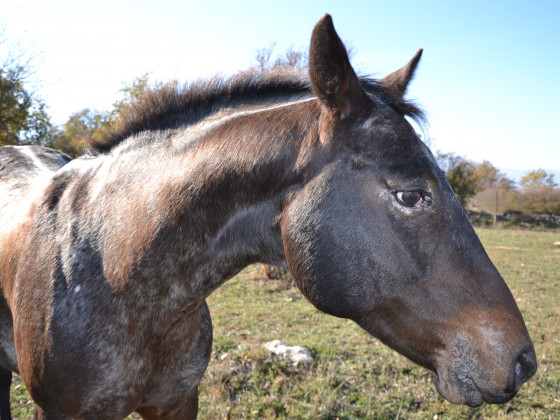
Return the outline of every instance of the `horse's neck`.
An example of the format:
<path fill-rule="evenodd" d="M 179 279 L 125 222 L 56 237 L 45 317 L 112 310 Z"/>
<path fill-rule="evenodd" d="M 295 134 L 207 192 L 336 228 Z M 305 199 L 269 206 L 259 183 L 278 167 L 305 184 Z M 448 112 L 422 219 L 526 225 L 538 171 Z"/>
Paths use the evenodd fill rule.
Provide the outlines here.
<path fill-rule="evenodd" d="M 127 180 L 129 198 L 125 196 L 126 204 L 122 209 L 114 209 L 113 218 L 121 222 L 113 224 L 104 260 L 105 270 L 118 286 L 133 275 L 186 281 L 187 293 L 190 297 L 205 296 L 227 279 L 249 264 L 256 262 L 280 264 L 284 258 L 279 226 L 283 197 L 297 180 L 298 175 L 293 172 L 300 154 L 295 144 L 284 143 L 282 152 L 270 150 L 265 142 L 276 140 L 257 138 L 246 131 L 226 138 L 217 133 L 203 140 L 197 146 L 180 153 L 166 148 L 170 143 L 144 159 L 135 159 L 142 168 L 131 167 L 130 177 L 144 177 L 143 181 Z M 140 182 L 136 189 L 130 186 Z"/>

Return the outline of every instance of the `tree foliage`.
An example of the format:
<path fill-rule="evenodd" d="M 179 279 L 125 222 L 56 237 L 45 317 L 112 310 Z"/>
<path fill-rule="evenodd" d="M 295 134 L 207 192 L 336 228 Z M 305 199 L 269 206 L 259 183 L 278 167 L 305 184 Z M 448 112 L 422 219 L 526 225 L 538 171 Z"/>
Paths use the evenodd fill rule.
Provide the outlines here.
<path fill-rule="evenodd" d="M 47 146 L 56 149 L 73 157 L 77 156 L 85 147 L 85 139 L 89 137 L 95 137 L 99 129 L 109 122 L 110 116 L 108 112 L 98 112 L 86 107 L 85 109 L 71 114 L 67 121 L 62 128 L 57 130 L 48 140 Z"/>
<path fill-rule="evenodd" d="M 531 213 L 554 214 L 560 214 L 560 189 L 554 181 L 554 175 L 541 169 L 537 169 L 528 172 L 521 178 L 519 182 L 521 189 L 516 200 L 523 205 L 524 210 Z"/>
<path fill-rule="evenodd" d="M 465 207 L 469 199 L 476 194 L 478 187 L 479 180 L 476 171 L 476 167 L 474 163 L 464 158 L 453 153 L 438 153 L 437 156 L 438 163 L 440 167 L 445 174 L 447 179 L 453 190 L 460 204 Z"/>
<path fill-rule="evenodd" d="M 481 189 L 471 201 L 478 207 L 483 210 L 492 212 L 497 208 L 498 212 L 503 214 L 509 212 L 535 214 L 560 215 L 560 189 L 554 181 L 553 174 L 550 174 L 540 168 L 539 170 L 530 171 L 520 179 L 519 183 L 520 187 L 516 188 L 510 180 L 507 184 L 500 183 Z"/>
<path fill-rule="evenodd" d="M 509 178 L 487 160 L 485 160 L 479 164 L 475 164 L 475 171 L 474 175 L 477 180 L 477 191 L 489 188 L 496 188 L 504 190 L 508 190 L 514 188 L 514 181 Z"/>
<path fill-rule="evenodd" d="M 497 168 L 488 161 L 477 163 L 466 159 L 453 153 L 438 153 L 436 157 L 440 167 L 444 172 L 448 181 L 453 189 L 461 205 L 465 208 L 471 199 L 482 192 L 487 191 L 485 195 L 494 197 L 497 192 L 504 191 L 508 191 L 514 189 L 514 181 L 510 179 Z M 491 191 L 491 195 L 487 193 Z"/>
<path fill-rule="evenodd" d="M 542 169 L 536 169 L 528 172 L 521 178 L 519 183 L 522 189 L 527 190 L 534 188 L 545 187 L 554 187 L 558 185 L 554 181 L 554 174 L 548 173 Z"/>
<path fill-rule="evenodd" d="M 51 133 L 53 128 L 45 104 L 37 95 L 30 80 L 34 72 L 33 63 L 34 57 L 27 54 L 22 49 L 8 45 L 8 41 L 5 35 L 5 28 L 0 28 L 0 145 L 41 144 Z"/>
<path fill-rule="evenodd" d="M 119 90 L 120 98 L 113 103 L 113 108 L 110 112 L 110 117 L 108 124 L 114 123 L 126 108 L 132 103 L 139 102 L 142 98 L 150 89 L 149 79 L 151 74 L 146 73 L 141 76 L 137 77 L 129 84 L 123 83 L 123 87 Z"/>
<path fill-rule="evenodd" d="M 73 157 L 77 156 L 85 148 L 85 139 L 90 138 L 99 139 L 103 131 L 115 123 L 123 111 L 127 108 L 130 103 L 140 101 L 149 89 L 149 74 L 145 74 L 136 78 L 129 84 L 123 84 L 123 87 L 119 90 L 120 98 L 115 101 L 111 110 L 107 111 L 98 111 L 87 108 L 72 114 L 62 128 L 55 135 L 51 136 L 50 141 L 47 145 L 63 152 Z"/>

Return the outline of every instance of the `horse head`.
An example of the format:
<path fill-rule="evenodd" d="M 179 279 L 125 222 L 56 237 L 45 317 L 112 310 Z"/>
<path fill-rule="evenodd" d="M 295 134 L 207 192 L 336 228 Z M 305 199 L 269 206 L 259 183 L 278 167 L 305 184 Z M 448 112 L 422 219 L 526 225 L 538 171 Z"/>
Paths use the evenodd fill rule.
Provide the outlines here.
<path fill-rule="evenodd" d="M 489 258 L 434 158 L 405 117 L 407 105 L 403 97 L 421 56 L 421 49 L 406 66 L 379 81 L 377 93 L 364 89 L 349 61 L 347 53 L 334 28 L 331 17 L 327 15 L 314 28 L 310 47 L 310 75 L 313 91 L 320 103 L 318 147 L 322 150 L 324 165 L 285 205 L 281 220 L 281 229 L 287 264 L 299 289 L 318 309 L 336 316 L 352 319 L 371 334 L 413 361 L 437 373 L 436 386 L 441 395 L 451 402 L 476 406 L 486 403 L 503 403 L 511 399 L 537 369 L 535 353 L 522 316 L 508 287 Z"/>

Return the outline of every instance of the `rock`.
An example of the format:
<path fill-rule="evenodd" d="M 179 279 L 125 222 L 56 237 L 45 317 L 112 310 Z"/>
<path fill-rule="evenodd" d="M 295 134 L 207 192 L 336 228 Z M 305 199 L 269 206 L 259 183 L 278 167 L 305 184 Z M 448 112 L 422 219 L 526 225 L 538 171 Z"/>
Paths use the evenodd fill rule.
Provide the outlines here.
<path fill-rule="evenodd" d="M 274 340 L 264 344 L 264 347 L 271 353 L 277 356 L 291 359 L 293 367 L 297 367 L 300 363 L 305 365 L 310 364 L 313 360 L 311 353 L 307 348 L 300 346 L 288 346 L 283 342 L 279 340 Z"/>

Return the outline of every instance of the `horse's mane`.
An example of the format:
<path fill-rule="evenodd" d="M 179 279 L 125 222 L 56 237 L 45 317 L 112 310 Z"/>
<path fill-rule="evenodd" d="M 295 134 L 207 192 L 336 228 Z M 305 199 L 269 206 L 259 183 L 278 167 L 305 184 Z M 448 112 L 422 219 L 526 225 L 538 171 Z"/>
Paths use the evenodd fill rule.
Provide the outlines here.
<path fill-rule="evenodd" d="M 311 84 L 307 73 L 286 69 L 261 72 L 252 69 L 237 74 L 227 79 L 217 76 L 208 80 L 201 80 L 183 85 L 176 82 L 160 84 L 143 95 L 140 101 L 131 103 L 121 114 L 115 123 L 103 132 L 99 139 L 85 139 L 90 153 L 97 154 L 108 152 L 127 138 L 146 130 L 163 130 L 191 124 L 196 122 L 226 106 L 239 105 L 265 101 L 284 96 L 311 95 Z M 421 124 L 425 119 L 423 112 L 415 105 L 393 95 L 390 90 L 371 78 L 361 77 L 360 82 L 366 93 L 383 101 L 401 115 L 410 117 Z"/>

